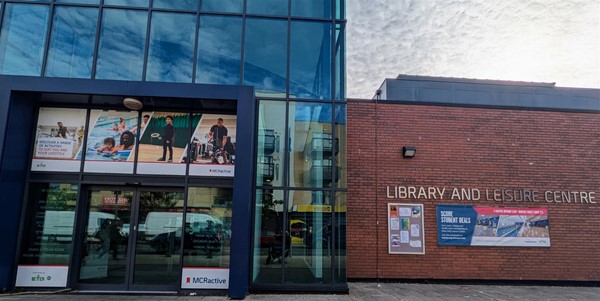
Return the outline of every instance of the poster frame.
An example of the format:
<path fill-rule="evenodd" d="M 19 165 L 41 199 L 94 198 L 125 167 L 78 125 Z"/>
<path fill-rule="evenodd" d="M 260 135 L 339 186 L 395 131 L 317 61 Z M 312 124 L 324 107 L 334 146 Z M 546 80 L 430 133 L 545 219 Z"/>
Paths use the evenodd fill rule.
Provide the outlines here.
<path fill-rule="evenodd" d="M 387 203 L 387 226 L 388 232 L 387 238 L 388 254 L 398 254 L 419 255 L 425 255 L 426 251 L 425 237 L 424 220 L 424 204 L 420 203 L 399 203 Z M 422 238 L 422 251 L 417 252 L 397 251 L 392 251 L 391 231 L 391 218 L 390 213 L 392 206 L 411 206 L 409 207 L 419 206 L 421 211 L 420 217 L 417 218 L 420 220 L 420 235 Z"/>

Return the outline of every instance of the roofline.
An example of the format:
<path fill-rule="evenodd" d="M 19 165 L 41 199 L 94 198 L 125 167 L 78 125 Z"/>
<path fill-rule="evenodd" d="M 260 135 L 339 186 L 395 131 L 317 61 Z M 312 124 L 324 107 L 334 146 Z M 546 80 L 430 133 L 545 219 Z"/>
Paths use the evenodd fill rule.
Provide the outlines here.
<path fill-rule="evenodd" d="M 500 85 L 519 86 L 542 87 L 547 87 L 549 88 L 556 87 L 556 82 L 532 82 L 518 81 L 502 80 L 480 79 L 463 78 L 447 77 L 425 76 L 415 75 L 399 74 L 396 78 L 390 80 L 420 81 L 448 82 L 461 83 L 487 84 L 492 85 Z"/>

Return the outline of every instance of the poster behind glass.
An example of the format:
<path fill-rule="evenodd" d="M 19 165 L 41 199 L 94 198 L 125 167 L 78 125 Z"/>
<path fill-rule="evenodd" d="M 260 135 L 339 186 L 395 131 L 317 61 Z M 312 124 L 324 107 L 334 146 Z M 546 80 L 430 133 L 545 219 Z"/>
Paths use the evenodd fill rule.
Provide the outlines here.
<path fill-rule="evenodd" d="M 186 169 L 185 152 L 187 141 L 189 140 L 190 114 L 186 113 L 168 112 L 142 112 L 141 133 L 141 138 L 139 144 L 137 174 L 144 174 L 185 175 Z"/>
<path fill-rule="evenodd" d="M 80 109 L 54 108 L 42 107 L 39 110 L 38 120 L 36 129 L 34 150 L 31 169 L 33 171 L 79 172 L 82 146 L 85 133 L 86 109 Z"/>
<path fill-rule="evenodd" d="M 90 126 L 87 140 L 84 171 L 89 172 L 116 173 L 132 173 L 134 164 L 135 144 L 136 136 L 139 132 L 138 127 L 138 113 L 134 112 L 110 110 L 90 110 Z"/>
<path fill-rule="evenodd" d="M 236 148 L 236 131 L 237 117 L 234 115 L 212 114 L 193 114 L 193 119 L 196 125 L 192 126 L 194 130 L 189 144 L 190 150 L 190 160 L 189 175 L 198 176 L 209 176 L 230 177 L 234 177 L 234 171 Z"/>

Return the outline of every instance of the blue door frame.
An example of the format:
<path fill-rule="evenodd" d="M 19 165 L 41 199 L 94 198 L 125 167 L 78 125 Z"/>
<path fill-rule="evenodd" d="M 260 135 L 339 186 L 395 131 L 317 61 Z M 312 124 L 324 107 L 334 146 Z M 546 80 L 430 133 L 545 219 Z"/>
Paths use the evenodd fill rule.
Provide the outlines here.
<path fill-rule="evenodd" d="M 253 87 L 239 86 L 142 82 L 51 78 L 11 76 L 0 76 L 0 191 L 3 196 L 0 202 L 0 228 L 3 232 L 3 246 L 0 250 L 0 289 L 11 289 L 14 283 L 14 269 L 18 259 L 16 253 L 21 211 L 31 151 L 31 140 L 34 130 L 34 117 L 38 102 L 28 99 L 28 95 L 39 93 L 51 93 L 105 95 L 140 97 L 162 97 L 196 99 L 207 99 L 237 102 L 237 124 L 236 147 L 245 151 L 236 153 L 233 201 L 229 296 L 235 299 L 244 298 L 248 291 L 250 270 L 251 234 L 253 192 L 255 128 L 256 104 Z"/>

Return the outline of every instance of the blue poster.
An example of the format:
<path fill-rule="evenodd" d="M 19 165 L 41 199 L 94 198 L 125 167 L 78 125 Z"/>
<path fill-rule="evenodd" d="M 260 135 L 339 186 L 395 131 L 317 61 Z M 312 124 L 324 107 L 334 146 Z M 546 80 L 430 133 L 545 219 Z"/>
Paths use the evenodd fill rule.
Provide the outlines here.
<path fill-rule="evenodd" d="M 459 246 L 510 246 L 533 247 L 550 247 L 548 212 L 546 208 L 517 208 L 447 205 L 437 205 L 437 223 L 438 245 Z"/>

